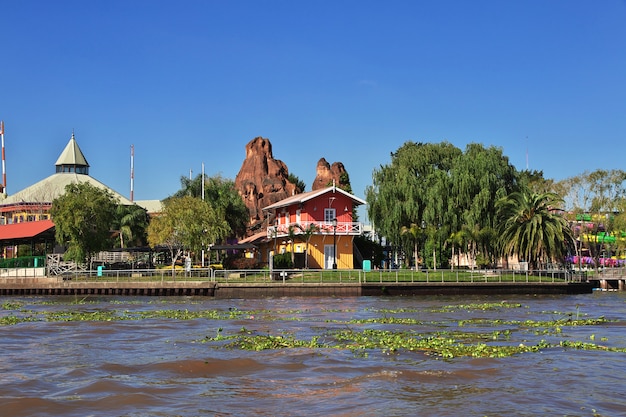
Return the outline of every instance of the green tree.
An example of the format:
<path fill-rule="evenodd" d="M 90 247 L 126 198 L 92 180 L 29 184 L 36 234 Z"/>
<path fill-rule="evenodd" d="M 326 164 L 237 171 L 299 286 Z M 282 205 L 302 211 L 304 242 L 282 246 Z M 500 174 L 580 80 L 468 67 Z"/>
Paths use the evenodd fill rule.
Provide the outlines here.
<path fill-rule="evenodd" d="M 231 231 L 228 236 L 235 237 L 241 237 L 245 236 L 247 226 L 250 218 L 250 214 L 241 196 L 237 190 L 234 181 L 222 178 L 221 176 L 208 177 L 205 181 L 205 200 L 213 209 L 216 213 L 218 217 L 225 219 Z"/>
<path fill-rule="evenodd" d="M 110 241 L 111 231 L 110 227 L 115 218 L 116 207 L 118 202 L 108 190 L 102 189 L 85 182 L 68 184 L 65 188 L 65 193 L 53 200 L 50 213 L 55 225 L 55 235 L 57 242 L 68 246 L 64 256 L 65 260 L 72 260 L 78 263 L 83 263 L 91 259 L 94 254 L 108 247 Z"/>
<path fill-rule="evenodd" d="M 541 193 L 554 192 L 558 194 L 558 189 L 554 180 L 544 178 L 543 171 L 533 170 L 523 170 L 519 172 L 519 182 L 520 186 L 529 188 L 533 192 L 537 193 Z"/>
<path fill-rule="evenodd" d="M 174 274 L 175 261 L 180 257 L 184 250 L 199 251 L 206 243 L 214 242 L 227 236 L 230 231 L 228 224 L 223 218 L 219 217 L 210 205 L 197 198 L 189 196 L 173 197 L 163 200 L 163 211 L 153 218 L 151 220 L 147 230 L 148 234 L 148 241 L 151 247 L 166 246 L 170 252 L 172 263 L 172 274 Z"/>
<path fill-rule="evenodd" d="M 306 185 L 300 178 L 295 175 L 291 173 L 288 176 L 288 181 L 293 184 L 294 184 L 296 189 L 296 193 L 301 193 L 305 191 Z"/>
<path fill-rule="evenodd" d="M 479 230 L 495 227 L 496 210 L 495 205 L 498 200 L 515 191 L 519 191 L 518 180 L 518 173 L 503 154 L 501 149 L 493 146 L 486 148 L 480 144 L 469 144 L 462 155 L 455 161 L 451 181 L 452 187 L 450 191 L 453 197 L 452 202 L 453 211 L 460 215 L 451 217 L 451 231 L 458 231 L 465 225 L 472 227 L 477 226 Z"/>
<path fill-rule="evenodd" d="M 519 191 L 497 201 L 500 237 L 502 244 L 503 255 L 517 255 L 519 259 L 528 261 L 531 269 L 536 269 L 542 261 L 563 260 L 574 241 L 573 234 L 566 220 L 558 211 L 563 203 L 562 199 L 554 193 L 535 194 L 528 190 Z"/>
<path fill-rule="evenodd" d="M 403 226 L 401 230 L 402 235 L 408 238 L 412 246 L 413 252 L 413 256 L 415 268 L 417 271 L 419 264 L 419 243 L 424 240 L 424 232 L 420 226 L 420 225 L 413 223 L 409 226 Z"/>
<path fill-rule="evenodd" d="M 428 233 L 426 246 L 434 251 L 439 248 L 441 236 L 448 236 L 468 226 L 486 230 L 494 229 L 496 212 L 495 201 L 518 188 L 517 172 L 499 148 L 493 147 L 486 148 L 479 144 L 469 144 L 464 152 L 447 142 L 437 144 L 407 142 L 391 155 L 391 163 L 373 171 L 373 184 L 366 189 L 368 216 L 379 234 L 383 235 L 392 246 L 402 246 L 402 226 L 425 223 L 429 230 L 435 227 L 436 232 Z M 484 250 L 490 253 L 490 245 L 482 244 Z M 488 258 L 494 256 L 487 253 Z"/>
<path fill-rule="evenodd" d="M 450 201 L 451 175 L 454 163 L 462 154 L 460 150 L 447 142 L 438 144 L 406 142 L 395 152 L 391 154 L 391 164 L 383 166 L 373 172 L 373 184 L 366 189 L 368 216 L 379 234 L 384 236 L 392 246 L 402 246 L 402 226 L 414 224 L 442 224 L 455 215 L 453 210 L 454 202 Z"/>
<path fill-rule="evenodd" d="M 247 225 L 249 221 L 250 214 L 242 198 L 236 189 L 234 181 L 225 179 L 218 175 L 212 177 L 204 176 L 204 201 L 210 205 L 219 217 L 223 217 L 228 224 L 231 230 L 232 237 L 241 237 L 245 235 Z M 180 178 L 181 184 L 181 188 L 172 196 L 177 197 L 189 196 L 201 199 L 203 194 L 202 174 L 193 179 L 183 176 Z"/>
<path fill-rule="evenodd" d="M 467 243 L 466 239 L 466 235 L 461 231 L 457 231 L 452 233 L 449 237 L 447 241 L 451 244 L 452 252 L 452 258 L 456 257 L 457 261 L 456 264 L 460 266 L 460 258 L 461 250 L 466 247 Z M 454 269 L 454 263 L 452 263 L 452 269 Z"/>
<path fill-rule="evenodd" d="M 560 181 L 557 186 L 565 201 L 565 207 L 570 215 L 570 222 L 576 225 L 575 230 L 580 243 L 579 256 L 585 245 L 594 260 L 596 269 L 600 266 L 600 258 L 606 246 L 605 239 L 598 233 L 621 234 L 619 213 L 623 211 L 623 202 L 626 197 L 626 190 L 624 186 L 626 179 L 626 172 L 619 170 L 605 170 L 599 169 L 592 172 L 585 172 L 579 175 Z M 590 216 L 590 220 L 582 220 L 585 216 Z M 613 217 L 617 212 L 617 218 Z"/>
<path fill-rule="evenodd" d="M 149 223 L 149 216 L 146 210 L 136 204 L 130 205 L 123 205 L 119 204 L 116 209 L 116 213 L 113 228 L 117 232 L 119 239 L 119 247 L 124 248 L 128 246 L 143 246 L 147 241 L 146 229 Z"/>

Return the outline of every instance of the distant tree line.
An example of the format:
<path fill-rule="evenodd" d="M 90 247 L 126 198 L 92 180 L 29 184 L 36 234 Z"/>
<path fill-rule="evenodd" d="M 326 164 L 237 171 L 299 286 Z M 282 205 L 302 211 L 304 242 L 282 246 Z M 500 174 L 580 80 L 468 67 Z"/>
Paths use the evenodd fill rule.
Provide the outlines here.
<path fill-rule="evenodd" d="M 620 170 L 597 170 L 559 181 L 544 178 L 541 171 L 517 171 L 500 148 L 473 143 L 462 150 L 449 143 L 419 143 L 408 141 L 391 154 L 391 162 L 372 170 L 372 184 L 365 189 L 368 216 L 378 235 L 384 237 L 384 243 L 398 253 L 406 254 L 405 265 L 445 268 L 449 259 L 457 259 L 461 253 L 468 254 L 476 266 L 493 266 L 498 258 L 515 255 L 535 268 L 546 262 L 564 262 L 566 256 L 589 251 L 595 259 L 608 252 L 617 253 L 625 251 L 624 239 L 598 240 L 601 234 L 617 236 L 626 230 L 626 193 L 624 187 L 626 173 Z M 56 227 L 56 240 L 67 248 L 65 258 L 87 263 L 95 253 L 110 248 L 149 245 L 169 248 L 173 265 L 183 252 L 197 253 L 209 245 L 245 236 L 250 215 L 232 180 L 198 174 L 197 178 L 180 177 L 181 189 L 163 201 L 163 211 L 150 218 L 144 209 L 136 205 L 122 205 L 109 192 L 85 183 L 67 185 L 64 194 L 53 201 L 51 215 Z M 306 185 L 292 173 L 290 179 L 302 193 Z M 378 265 L 382 255 L 380 248 L 368 250 Z M 583 222 L 579 220 L 584 213 L 593 213 L 594 221 Z"/>
<path fill-rule="evenodd" d="M 387 244 L 403 253 L 412 254 L 406 263 L 421 264 L 430 267 L 447 267 L 446 261 L 462 253 L 469 254 L 473 264 L 480 266 L 494 265 L 498 258 L 514 255 L 535 269 L 541 264 L 555 261 L 564 263 L 567 255 L 580 253 L 579 237 L 572 228 L 572 215 L 581 212 L 624 212 L 624 184 L 626 177 L 622 171 L 596 171 L 558 182 L 544 178 L 541 171 L 516 171 L 500 148 L 472 143 L 462 150 L 447 142 L 435 143 L 417 143 L 408 141 L 391 154 L 391 162 L 374 170 L 372 185 L 366 188 L 367 213 L 377 233 L 385 238 Z M 622 214 L 615 215 L 615 223 L 626 230 Z"/>

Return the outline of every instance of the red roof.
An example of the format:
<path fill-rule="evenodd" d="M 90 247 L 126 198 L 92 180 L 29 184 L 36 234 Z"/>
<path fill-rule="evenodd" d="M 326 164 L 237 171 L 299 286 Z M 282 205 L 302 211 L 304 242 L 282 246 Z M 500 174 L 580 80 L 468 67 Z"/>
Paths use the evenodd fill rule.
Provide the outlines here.
<path fill-rule="evenodd" d="M 41 220 L 39 221 L 25 222 L 3 225 L 0 226 L 0 240 L 2 240 L 32 238 L 54 227 L 52 220 Z"/>

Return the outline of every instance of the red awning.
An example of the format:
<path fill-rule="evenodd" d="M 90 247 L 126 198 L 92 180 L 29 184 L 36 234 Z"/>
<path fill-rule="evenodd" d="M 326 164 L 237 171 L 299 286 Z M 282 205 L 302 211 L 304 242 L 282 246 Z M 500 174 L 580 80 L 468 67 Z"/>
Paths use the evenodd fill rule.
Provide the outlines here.
<path fill-rule="evenodd" d="M 24 239 L 28 238 L 32 238 L 40 234 L 49 230 L 54 227 L 54 223 L 50 220 L 39 220 L 41 221 L 24 222 L 5 225 L 0 225 L 0 240 Z"/>

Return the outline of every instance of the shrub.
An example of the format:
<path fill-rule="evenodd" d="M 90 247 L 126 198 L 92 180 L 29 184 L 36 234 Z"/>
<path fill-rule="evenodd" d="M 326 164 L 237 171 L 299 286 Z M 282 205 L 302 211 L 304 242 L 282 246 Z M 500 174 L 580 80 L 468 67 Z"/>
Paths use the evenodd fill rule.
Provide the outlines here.
<path fill-rule="evenodd" d="M 291 259 L 291 253 L 285 253 L 281 254 L 275 254 L 273 258 L 273 264 L 274 268 L 285 269 L 293 268 L 293 265 Z"/>

